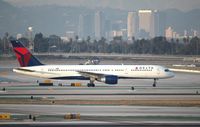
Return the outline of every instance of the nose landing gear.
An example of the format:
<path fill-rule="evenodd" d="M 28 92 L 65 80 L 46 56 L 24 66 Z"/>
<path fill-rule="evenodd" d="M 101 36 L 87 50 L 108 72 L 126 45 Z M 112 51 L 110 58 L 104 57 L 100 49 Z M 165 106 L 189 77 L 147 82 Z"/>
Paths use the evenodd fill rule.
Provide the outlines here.
<path fill-rule="evenodd" d="M 154 79 L 154 82 L 152 86 L 155 87 L 156 87 L 157 83 L 157 80 L 159 79 Z"/>

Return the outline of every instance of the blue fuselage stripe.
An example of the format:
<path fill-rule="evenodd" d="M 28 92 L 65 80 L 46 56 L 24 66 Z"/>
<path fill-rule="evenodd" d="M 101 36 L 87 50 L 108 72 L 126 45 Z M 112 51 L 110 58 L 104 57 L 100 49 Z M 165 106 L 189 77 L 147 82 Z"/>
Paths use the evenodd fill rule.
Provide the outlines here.
<path fill-rule="evenodd" d="M 71 76 L 67 77 L 54 77 L 50 79 L 54 79 L 67 80 L 89 80 L 90 78 L 89 77 L 77 76 Z"/>

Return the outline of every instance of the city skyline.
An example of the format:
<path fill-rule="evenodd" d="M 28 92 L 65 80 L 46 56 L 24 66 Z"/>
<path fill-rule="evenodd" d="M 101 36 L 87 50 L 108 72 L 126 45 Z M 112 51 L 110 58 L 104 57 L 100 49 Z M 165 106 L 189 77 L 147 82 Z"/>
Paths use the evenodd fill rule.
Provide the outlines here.
<path fill-rule="evenodd" d="M 175 9 L 171 9 L 163 11 L 155 9 L 143 9 L 128 11 L 118 9 L 104 8 L 89 9 L 84 7 L 77 7 L 53 6 L 40 6 L 28 7 L 22 8 L 14 6 L 5 1 L 1 1 L 0 3 L 2 11 L 0 11 L 1 25 L 0 29 L 1 35 L 4 35 L 5 31 L 12 35 L 25 34 L 28 27 L 33 27 L 33 34 L 41 32 L 48 36 L 49 35 L 55 34 L 63 37 L 67 35 L 79 36 L 79 38 L 85 39 L 89 36 L 92 38 L 98 38 L 104 37 L 110 40 L 111 39 L 116 36 L 120 36 L 125 39 L 140 38 L 152 38 L 156 36 L 164 36 L 167 34 L 165 32 L 167 28 L 171 27 L 175 33 L 174 35 L 183 36 L 186 30 L 189 35 L 199 35 L 200 31 L 200 27 L 198 22 L 200 15 L 200 9 L 187 12 L 182 12 Z M 129 16 L 129 11 L 130 12 L 130 19 Z M 9 19 L 12 18 L 12 20 Z"/>
<path fill-rule="evenodd" d="M 162 18 L 163 18 L 160 14 L 159 10 L 137 10 L 139 11 L 129 12 L 127 14 L 127 19 L 124 23 L 121 19 L 117 24 L 116 21 L 112 22 L 110 22 L 110 20 L 105 19 L 104 14 L 103 12 L 99 11 L 94 12 L 94 17 L 93 24 L 91 19 L 84 22 L 85 18 L 86 17 L 81 14 L 80 16 L 79 14 L 79 19 L 78 34 L 80 39 L 84 39 L 88 37 L 88 36 L 93 37 L 97 39 L 101 39 L 99 38 L 104 37 L 108 39 L 112 39 L 114 37 L 122 37 L 123 39 L 132 40 L 133 36 L 136 39 L 141 39 L 143 38 L 148 39 L 160 36 L 165 37 L 169 39 L 174 38 L 174 39 L 179 38 L 191 36 L 199 36 L 199 31 L 195 30 L 195 29 L 182 31 L 182 34 L 177 32 L 173 30 L 171 26 L 164 23 Z M 90 33 L 87 32 L 87 29 L 84 28 L 84 26 L 93 26 L 94 24 L 94 37 L 92 34 L 92 32 Z M 86 23 L 90 21 L 90 24 Z M 110 26 L 114 26 L 112 27 L 110 29 Z M 159 28 L 164 28 L 164 30 Z M 84 34 L 84 33 L 88 33 L 88 34 Z"/>

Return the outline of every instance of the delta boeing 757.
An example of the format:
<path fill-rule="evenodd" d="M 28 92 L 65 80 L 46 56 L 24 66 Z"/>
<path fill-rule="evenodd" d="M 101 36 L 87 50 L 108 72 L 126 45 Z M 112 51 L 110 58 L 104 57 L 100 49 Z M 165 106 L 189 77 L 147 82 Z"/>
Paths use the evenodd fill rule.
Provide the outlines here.
<path fill-rule="evenodd" d="M 117 84 L 119 79 L 153 79 L 154 81 L 153 85 L 155 88 L 157 79 L 163 79 L 170 78 L 174 77 L 174 73 L 169 70 L 169 69 L 162 66 L 154 65 L 46 65 L 41 63 L 37 58 L 33 56 L 27 48 L 25 48 L 21 42 L 17 40 L 11 40 L 12 46 L 17 58 L 20 65 L 20 67 L 13 69 L 14 72 L 22 74 L 27 75 L 45 78 L 51 79 L 66 80 L 76 79 L 77 80 L 89 80 L 88 87 L 93 87 L 95 86 L 94 82 L 96 81 L 103 82 L 107 84 Z"/>

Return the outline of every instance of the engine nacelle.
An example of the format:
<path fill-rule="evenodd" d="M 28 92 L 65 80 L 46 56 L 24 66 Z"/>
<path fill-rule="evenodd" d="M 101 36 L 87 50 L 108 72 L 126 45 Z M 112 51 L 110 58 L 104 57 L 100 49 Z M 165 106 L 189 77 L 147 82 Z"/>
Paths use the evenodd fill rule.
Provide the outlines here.
<path fill-rule="evenodd" d="M 105 76 L 101 78 L 97 79 L 97 81 L 103 82 L 107 84 L 117 84 L 118 82 L 118 76 L 108 75 L 106 76 Z"/>

